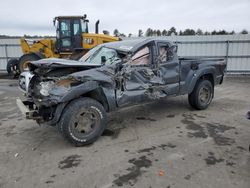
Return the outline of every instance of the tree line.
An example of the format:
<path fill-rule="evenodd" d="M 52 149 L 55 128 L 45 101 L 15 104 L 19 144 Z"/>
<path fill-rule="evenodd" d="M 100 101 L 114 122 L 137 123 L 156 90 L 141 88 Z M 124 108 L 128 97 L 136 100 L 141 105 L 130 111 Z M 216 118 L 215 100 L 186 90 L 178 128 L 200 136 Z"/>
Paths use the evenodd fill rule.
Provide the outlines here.
<path fill-rule="evenodd" d="M 153 36 L 166 36 L 177 35 L 181 36 L 188 35 L 221 35 L 236 34 L 235 31 L 231 31 L 221 30 L 216 31 L 216 30 L 210 32 L 208 31 L 203 31 L 200 29 L 195 30 L 193 29 L 188 29 L 182 30 L 176 31 L 178 30 L 174 27 L 172 27 L 168 30 L 164 29 L 163 30 L 155 29 L 148 28 L 145 32 L 145 34 L 143 30 L 139 29 L 138 32 L 137 36 L 140 37 L 144 36 L 148 37 Z M 113 31 L 113 35 L 115 36 L 122 37 L 131 37 L 132 35 L 131 33 L 126 36 L 124 33 L 120 33 L 117 28 Z M 239 33 L 242 34 L 248 34 L 248 30 L 244 29 Z"/>
<path fill-rule="evenodd" d="M 164 29 L 163 30 L 155 29 L 148 28 L 145 32 L 141 29 L 138 30 L 137 36 L 140 37 L 144 36 L 148 37 L 153 36 L 163 36 L 180 35 L 178 36 L 187 35 L 221 35 L 236 34 L 236 32 L 234 31 L 219 30 L 217 31 L 215 30 L 210 32 L 208 31 L 203 31 L 200 29 L 195 30 L 193 29 L 188 29 L 182 30 L 176 31 L 178 30 L 174 27 L 172 27 L 168 30 Z M 130 33 L 127 35 L 123 33 L 122 33 L 117 29 L 116 28 L 113 32 L 113 35 L 119 37 L 130 37 L 135 36 Z M 26 34 L 22 37 L 29 38 L 52 38 L 56 36 L 48 36 L 50 35 L 45 36 L 31 35 L 26 35 Z M 0 38 L 18 38 L 22 36 L 17 36 L 1 35 L 0 33 Z M 242 34 L 248 34 L 249 32 L 245 29 L 238 33 Z M 109 34 L 108 30 L 104 32 L 107 34 Z"/>
<path fill-rule="evenodd" d="M 27 38 L 55 38 L 55 36 L 47 35 L 42 36 L 38 35 L 28 35 L 24 34 L 23 36 L 15 35 L 16 36 L 5 35 L 1 35 L 0 33 L 0 38 L 18 38 L 22 37 Z"/>

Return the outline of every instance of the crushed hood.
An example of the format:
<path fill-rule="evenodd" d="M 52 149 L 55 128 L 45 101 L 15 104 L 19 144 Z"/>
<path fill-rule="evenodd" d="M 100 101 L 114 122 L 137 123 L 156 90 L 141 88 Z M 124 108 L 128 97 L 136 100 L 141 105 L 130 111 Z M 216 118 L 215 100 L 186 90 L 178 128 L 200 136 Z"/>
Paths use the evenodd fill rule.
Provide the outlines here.
<path fill-rule="evenodd" d="M 102 65 L 100 64 L 95 64 L 87 63 L 80 61 L 71 60 L 67 59 L 51 58 L 47 58 L 49 59 L 43 59 L 36 61 L 32 61 L 31 64 L 36 67 L 47 68 L 57 68 L 78 67 L 99 67 Z"/>

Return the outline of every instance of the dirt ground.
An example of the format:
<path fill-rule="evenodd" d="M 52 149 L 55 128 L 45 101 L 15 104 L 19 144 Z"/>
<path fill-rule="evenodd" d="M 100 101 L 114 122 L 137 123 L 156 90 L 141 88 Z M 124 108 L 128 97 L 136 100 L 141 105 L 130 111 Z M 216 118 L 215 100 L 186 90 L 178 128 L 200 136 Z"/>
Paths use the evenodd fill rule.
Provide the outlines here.
<path fill-rule="evenodd" d="M 244 78 L 226 78 L 223 85 L 216 87 L 214 100 L 208 109 L 203 111 L 197 111 L 190 108 L 187 102 L 187 96 L 169 98 L 152 103 L 124 109 L 109 115 L 107 129 L 98 141 L 87 147 L 74 147 L 63 139 L 56 128 L 47 126 L 38 126 L 35 122 L 27 120 L 21 115 L 15 103 L 15 98 L 23 96 L 17 89 L 17 80 L 0 79 L 0 183 L 0 187 L 26 187 L 66 187 L 93 188 L 126 187 L 159 188 L 178 188 L 185 187 L 196 188 L 200 187 L 205 188 L 225 187 L 230 188 L 250 188 L 250 154 L 248 150 L 250 142 L 250 120 L 247 120 L 245 115 L 250 108 L 250 79 Z"/>

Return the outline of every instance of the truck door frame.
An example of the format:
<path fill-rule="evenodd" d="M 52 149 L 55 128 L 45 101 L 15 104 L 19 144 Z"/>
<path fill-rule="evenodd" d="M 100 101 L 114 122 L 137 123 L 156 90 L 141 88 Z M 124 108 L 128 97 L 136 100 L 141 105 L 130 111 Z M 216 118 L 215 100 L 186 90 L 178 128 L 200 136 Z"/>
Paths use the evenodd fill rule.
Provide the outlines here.
<path fill-rule="evenodd" d="M 177 47 L 176 45 L 172 45 L 169 43 L 159 41 L 158 43 L 157 41 L 157 55 L 159 59 L 160 57 L 160 47 L 165 47 L 167 48 L 166 53 L 169 53 L 173 53 L 173 58 L 170 60 L 168 60 L 167 54 L 166 55 L 166 60 L 164 60 L 158 59 L 157 64 L 158 62 L 158 71 L 159 77 L 161 77 L 165 83 L 166 86 L 164 91 L 165 91 L 168 96 L 171 95 L 175 95 L 179 93 L 179 89 L 180 85 L 179 83 L 180 81 L 179 72 L 180 66 L 179 68 L 179 63 L 177 53 L 176 54 Z"/>

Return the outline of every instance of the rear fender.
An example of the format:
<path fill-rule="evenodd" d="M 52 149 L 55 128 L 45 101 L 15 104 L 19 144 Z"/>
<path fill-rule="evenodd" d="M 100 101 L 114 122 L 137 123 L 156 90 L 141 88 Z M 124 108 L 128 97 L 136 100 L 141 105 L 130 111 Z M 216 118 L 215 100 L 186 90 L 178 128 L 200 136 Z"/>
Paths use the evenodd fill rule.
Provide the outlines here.
<path fill-rule="evenodd" d="M 198 80 L 204 75 L 208 74 L 212 74 L 213 76 L 213 80 L 215 80 L 215 67 L 214 67 L 208 66 L 210 67 L 207 67 L 200 69 L 195 72 L 194 73 L 192 78 L 190 82 L 191 83 L 186 83 L 189 84 L 188 89 L 188 94 L 190 94 L 193 90 Z"/>

